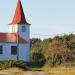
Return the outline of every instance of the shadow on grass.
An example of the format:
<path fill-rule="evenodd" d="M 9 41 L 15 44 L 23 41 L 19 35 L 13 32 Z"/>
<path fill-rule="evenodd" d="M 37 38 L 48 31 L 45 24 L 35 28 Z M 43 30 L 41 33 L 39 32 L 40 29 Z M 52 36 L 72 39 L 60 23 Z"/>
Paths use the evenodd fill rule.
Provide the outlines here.
<path fill-rule="evenodd" d="M 32 62 L 28 62 L 30 63 L 26 63 L 26 67 L 28 71 L 42 71 L 43 63 L 35 62 L 36 63 Z"/>

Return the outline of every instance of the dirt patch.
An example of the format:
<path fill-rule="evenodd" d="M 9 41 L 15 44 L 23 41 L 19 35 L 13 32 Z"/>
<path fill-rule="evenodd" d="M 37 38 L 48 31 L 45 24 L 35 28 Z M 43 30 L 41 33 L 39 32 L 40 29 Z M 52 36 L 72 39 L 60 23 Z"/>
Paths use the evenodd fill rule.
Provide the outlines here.
<path fill-rule="evenodd" d="M 33 72 L 27 71 L 29 72 L 25 72 L 24 75 L 55 75 L 53 74 L 52 74 L 44 72 Z"/>

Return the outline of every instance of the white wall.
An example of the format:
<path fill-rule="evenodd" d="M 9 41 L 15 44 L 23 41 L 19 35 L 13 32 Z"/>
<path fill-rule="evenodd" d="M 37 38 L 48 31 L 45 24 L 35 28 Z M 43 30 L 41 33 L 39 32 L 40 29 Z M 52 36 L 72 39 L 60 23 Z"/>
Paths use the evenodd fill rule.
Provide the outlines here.
<path fill-rule="evenodd" d="M 18 31 L 18 25 L 16 24 L 16 25 L 9 25 L 9 33 L 16 33 Z M 13 31 L 13 30 L 15 30 Z M 14 28 L 14 29 L 13 28 Z"/>
<path fill-rule="evenodd" d="M 18 44 L 14 43 L 0 43 L 1 46 L 3 46 L 3 54 L 0 54 L 0 60 L 17 60 L 17 55 L 11 55 L 11 46 L 16 46 Z"/>
<path fill-rule="evenodd" d="M 21 24 L 23 25 L 18 25 L 19 27 L 18 26 L 19 32 L 20 37 L 22 37 L 28 41 L 29 41 L 30 37 L 30 26 L 29 25 L 25 25 Z M 26 28 L 25 32 L 20 31 L 22 30 L 22 28 L 21 30 L 22 26 L 25 26 L 25 30 Z"/>
<path fill-rule="evenodd" d="M 15 55 L 11 55 L 11 46 L 17 46 L 17 44 L 15 43 L 0 43 L 1 46 L 3 46 L 3 54 L 0 54 L 0 60 L 17 60 L 17 54 Z M 19 44 L 18 46 L 19 56 L 19 60 L 23 60 L 27 62 L 31 61 L 30 60 L 30 47 L 29 43 L 25 43 L 27 44 Z"/>
<path fill-rule="evenodd" d="M 28 62 L 29 62 L 30 58 L 30 26 L 29 25 L 25 25 L 24 24 L 25 28 L 26 29 L 24 33 L 23 31 L 22 33 L 21 28 L 23 25 L 19 25 L 19 33 L 20 37 L 21 37 L 27 41 L 27 43 L 23 44 L 19 44 L 19 51 L 20 55 L 19 53 L 20 59 L 20 60 L 24 60 Z"/>
<path fill-rule="evenodd" d="M 23 60 L 27 62 L 31 61 L 30 60 L 30 53 L 29 44 L 24 44 L 26 45 L 22 44 L 19 44 L 19 60 Z"/>

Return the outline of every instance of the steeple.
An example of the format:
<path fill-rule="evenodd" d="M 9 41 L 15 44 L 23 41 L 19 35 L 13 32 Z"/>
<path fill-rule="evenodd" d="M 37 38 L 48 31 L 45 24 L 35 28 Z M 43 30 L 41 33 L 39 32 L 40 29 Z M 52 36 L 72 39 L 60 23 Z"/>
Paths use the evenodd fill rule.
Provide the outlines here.
<path fill-rule="evenodd" d="M 18 25 L 23 24 L 30 25 L 26 20 L 23 10 L 22 5 L 20 0 L 18 0 L 18 1 L 15 13 L 14 17 L 11 23 L 11 24 L 15 25 L 16 24 L 20 24 Z"/>

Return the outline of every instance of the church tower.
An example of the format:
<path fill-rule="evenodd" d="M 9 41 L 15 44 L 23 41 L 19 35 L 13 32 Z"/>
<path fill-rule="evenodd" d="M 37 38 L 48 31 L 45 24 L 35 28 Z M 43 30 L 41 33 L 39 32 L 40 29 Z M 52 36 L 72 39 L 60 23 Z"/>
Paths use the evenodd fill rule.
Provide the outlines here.
<path fill-rule="evenodd" d="M 22 43 L 18 43 L 18 59 L 20 60 L 24 60 L 28 62 L 30 58 L 29 56 L 30 44 L 30 25 L 26 20 L 23 10 L 22 5 L 20 0 L 18 0 L 18 1 L 16 9 L 15 14 L 11 23 L 9 26 L 9 32 L 12 33 L 16 33 L 22 38 L 26 40 L 26 43 L 20 44 Z M 19 39 L 18 38 L 18 40 L 19 40 Z"/>

